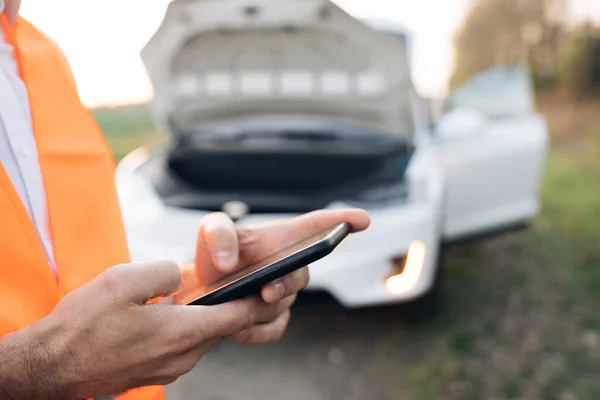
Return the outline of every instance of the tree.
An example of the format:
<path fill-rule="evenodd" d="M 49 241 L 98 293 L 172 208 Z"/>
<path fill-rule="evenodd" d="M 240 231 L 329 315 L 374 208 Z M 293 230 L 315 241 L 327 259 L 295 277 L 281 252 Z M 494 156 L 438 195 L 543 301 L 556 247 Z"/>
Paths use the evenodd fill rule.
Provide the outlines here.
<path fill-rule="evenodd" d="M 455 70 L 450 83 L 453 87 L 458 85 L 473 75 L 492 66 L 526 62 L 531 66 L 537 81 L 550 80 L 557 76 L 561 35 L 567 0 L 477 0 L 468 14 L 464 24 L 455 38 L 456 61 Z"/>

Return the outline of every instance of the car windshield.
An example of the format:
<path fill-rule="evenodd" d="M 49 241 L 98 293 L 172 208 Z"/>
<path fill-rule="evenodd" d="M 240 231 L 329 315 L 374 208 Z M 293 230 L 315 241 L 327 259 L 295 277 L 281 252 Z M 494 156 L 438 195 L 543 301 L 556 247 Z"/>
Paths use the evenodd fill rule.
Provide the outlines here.
<path fill-rule="evenodd" d="M 453 92 L 444 105 L 445 112 L 455 108 L 466 108 L 478 111 L 490 118 L 499 118 L 525 114 L 532 112 L 534 108 L 534 95 L 531 80 L 527 71 L 522 65 L 508 65 L 510 66 L 495 67 L 487 70 L 471 79 L 462 86 Z"/>

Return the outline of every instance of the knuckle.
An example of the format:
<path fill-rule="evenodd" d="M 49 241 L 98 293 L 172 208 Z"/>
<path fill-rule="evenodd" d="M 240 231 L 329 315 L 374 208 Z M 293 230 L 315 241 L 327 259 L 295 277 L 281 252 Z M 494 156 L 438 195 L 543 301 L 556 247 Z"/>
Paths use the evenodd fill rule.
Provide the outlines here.
<path fill-rule="evenodd" d="M 180 284 L 182 280 L 182 276 L 181 269 L 178 264 L 173 261 L 163 261 L 161 263 L 166 275 L 168 275 L 169 283 L 170 281 L 174 287 Z"/>
<path fill-rule="evenodd" d="M 123 265 L 120 265 L 109 268 L 104 271 L 100 277 L 100 282 L 102 289 L 109 293 L 113 294 L 118 292 L 120 285 L 121 277 L 124 267 Z"/>
<path fill-rule="evenodd" d="M 138 277 L 142 286 L 146 282 L 154 281 L 154 284 L 158 285 L 166 291 L 178 287 L 182 282 L 182 274 L 181 269 L 175 261 L 167 260 L 161 260 L 153 262 L 139 265 L 145 272 Z M 169 293 L 164 293 L 164 295 L 171 294 Z"/>
<path fill-rule="evenodd" d="M 265 321 L 269 322 L 275 320 L 280 316 L 282 312 L 284 312 L 287 308 L 282 302 L 278 302 L 278 303 L 269 306 L 268 311 L 264 314 L 266 314 Z"/>
<path fill-rule="evenodd" d="M 155 327 L 159 340 L 156 344 L 156 348 L 161 349 L 161 354 L 166 357 L 177 356 L 181 356 L 188 353 L 197 346 L 201 340 L 201 332 L 197 329 L 190 328 L 185 322 L 185 318 L 181 313 L 175 312 L 170 308 L 156 307 L 157 312 L 150 315 L 151 320 L 156 321 Z"/>
<path fill-rule="evenodd" d="M 243 318 L 243 325 L 245 329 L 249 328 L 253 326 L 260 320 L 260 316 L 263 311 L 263 304 L 257 299 L 251 299 L 248 304 L 248 306 L 244 313 Z"/>
<path fill-rule="evenodd" d="M 243 246 L 253 246 L 259 243 L 259 236 L 257 233 L 256 229 L 241 227 L 237 229 L 239 243 Z"/>
<path fill-rule="evenodd" d="M 251 327 L 255 324 L 257 319 L 253 313 L 247 313 L 243 316 L 243 320 L 242 325 L 244 328 L 245 329 L 247 329 Z"/>
<path fill-rule="evenodd" d="M 188 330 L 175 332 L 168 337 L 166 345 L 171 348 L 173 353 L 179 355 L 186 354 L 196 347 L 198 343 L 198 339 L 197 334 Z"/>
<path fill-rule="evenodd" d="M 280 278 L 280 282 L 283 284 L 285 288 L 285 292 L 286 294 L 293 290 L 294 282 L 294 277 L 293 273 Z"/>
<path fill-rule="evenodd" d="M 246 260 L 251 260 L 256 259 L 260 251 L 260 244 L 261 246 L 260 236 L 259 232 L 255 229 L 249 228 L 237 228 L 237 236 L 238 244 L 240 252 L 240 257 Z"/>
<path fill-rule="evenodd" d="M 237 334 L 237 337 L 239 341 L 243 343 L 247 343 L 251 342 L 254 335 L 254 334 L 252 329 L 245 329 Z"/>
<path fill-rule="evenodd" d="M 301 283 L 298 276 L 295 271 L 294 273 L 288 275 L 282 278 L 282 282 L 285 288 L 285 296 L 290 295 L 298 291 Z"/>
<path fill-rule="evenodd" d="M 169 346 L 171 349 L 170 353 L 180 356 L 182 356 L 194 351 L 203 341 L 209 332 L 190 329 L 185 329 L 183 330 L 179 330 L 170 335 L 166 342 L 166 346 Z"/>

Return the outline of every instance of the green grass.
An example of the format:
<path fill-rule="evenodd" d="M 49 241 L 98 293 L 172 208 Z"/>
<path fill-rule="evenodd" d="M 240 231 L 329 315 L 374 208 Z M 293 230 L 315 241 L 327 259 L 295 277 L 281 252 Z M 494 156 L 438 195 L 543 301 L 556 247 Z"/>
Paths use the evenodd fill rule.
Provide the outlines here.
<path fill-rule="evenodd" d="M 450 250 L 444 266 L 446 273 L 441 314 L 428 322 L 418 336 L 430 349 L 417 360 L 407 360 L 406 353 L 410 347 L 390 344 L 404 341 L 406 336 L 399 330 L 378 355 L 377 372 L 392 371 L 388 376 L 390 398 L 411 400 L 548 399 L 600 399 L 600 381 L 597 377 L 600 370 L 600 272 L 600 122 L 567 146 L 551 150 L 542 187 L 542 213 L 531 229 L 491 239 L 481 243 L 462 245 Z"/>
<path fill-rule="evenodd" d="M 422 360 L 429 375 L 405 382 L 413 391 L 407 398 L 422 398 L 424 381 L 437 382 L 440 389 L 426 398 L 463 399 L 499 398 L 556 399 L 564 398 L 599 399 L 600 383 L 596 376 L 600 370 L 600 340 L 585 344 L 584 337 L 600 337 L 600 217 L 600 137 L 600 130 L 586 138 L 585 151 L 552 150 L 542 191 L 543 213 L 532 230 L 491 240 L 481 245 L 472 245 L 452 250 L 446 265 L 448 280 L 446 287 L 444 315 L 431 323 L 430 341 L 442 340 L 449 344 L 440 355 Z M 449 363 L 473 366 L 464 378 L 440 378 L 438 366 Z M 446 389 L 456 386 L 458 381 L 475 388 L 456 396 L 447 394 Z"/>
<path fill-rule="evenodd" d="M 543 212 L 532 229 L 475 244 L 464 245 L 451 250 L 445 264 L 446 275 L 442 313 L 417 331 L 420 351 L 417 356 L 407 356 L 417 344 L 404 342 L 406 328 L 396 328 L 374 357 L 374 369 L 382 376 L 390 399 L 426 400 L 535 399 L 600 399 L 600 312 L 600 123 L 589 127 L 567 147 L 555 148 L 551 151 L 542 188 Z M 94 113 L 118 159 L 135 148 L 159 138 L 146 105 L 125 108 L 95 110 Z"/>
<path fill-rule="evenodd" d="M 120 160 L 129 152 L 138 147 L 157 141 L 161 137 L 157 131 L 148 105 L 144 104 L 113 108 L 102 108 L 92 110 L 93 114 L 101 128 L 114 153 L 116 161 Z"/>

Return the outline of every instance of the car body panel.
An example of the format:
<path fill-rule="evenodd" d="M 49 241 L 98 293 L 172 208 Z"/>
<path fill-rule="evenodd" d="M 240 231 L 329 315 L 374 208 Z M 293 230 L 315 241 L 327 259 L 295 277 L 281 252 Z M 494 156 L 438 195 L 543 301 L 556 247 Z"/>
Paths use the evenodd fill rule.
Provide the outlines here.
<path fill-rule="evenodd" d="M 450 96 L 447 102 L 447 115 L 457 109 L 466 108 L 472 112 L 480 114 L 480 121 L 469 129 L 458 126 L 455 133 L 446 138 L 442 135 L 436 139 L 436 158 L 443 168 L 446 181 L 446 192 L 445 217 L 443 233 L 446 239 L 454 239 L 517 224 L 534 218 L 539 212 L 539 189 L 548 150 L 548 132 L 545 120 L 534 112 L 533 91 L 525 69 L 519 65 L 489 69 L 476 76 Z"/>
<path fill-rule="evenodd" d="M 449 97 L 441 120 L 432 129 L 422 107 L 424 103 L 412 86 L 409 73 L 413 38 L 409 31 L 392 23 L 357 21 L 326 0 L 177 0 L 172 3 L 162 26 L 142 53 L 156 92 L 154 110 L 160 127 L 168 130 L 172 137 L 197 135 L 200 128 L 216 121 L 240 121 L 240 104 L 256 103 L 251 114 L 268 118 L 281 115 L 282 109 L 298 118 L 314 118 L 305 105 L 317 98 L 318 115 L 333 124 L 373 125 L 391 135 L 409 140 L 412 150 L 403 169 L 402 183 L 408 192 L 407 197 L 383 196 L 384 200 L 374 200 L 385 187 L 374 190 L 368 201 L 344 198 L 331 201 L 323 208 L 363 207 L 372 214 L 372 227 L 365 232 L 350 236 L 333 254 L 311 265 L 311 282 L 307 290 L 326 291 L 348 308 L 413 301 L 429 293 L 437 276 L 441 244 L 526 222 L 535 217 L 539 210 L 539 187 L 547 150 L 547 130 L 544 120 L 535 113 L 531 103 L 529 81 L 520 66 L 505 67 L 487 72 L 469 82 Z M 387 93 L 369 99 L 359 96 L 294 96 L 284 95 L 224 96 L 205 93 L 177 93 L 179 75 L 171 70 L 182 46 L 227 27 L 227 48 L 235 50 L 235 39 L 260 49 L 259 40 L 243 41 L 239 33 L 254 29 L 270 31 L 280 39 L 288 24 L 313 28 L 303 32 L 319 32 L 315 27 L 326 27 L 322 42 L 331 44 L 329 33 L 336 32 L 347 40 L 361 36 L 355 55 L 362 61 L 335 64 L 347 74 L 364 72 L 372 66 L 397 85 L 391 85 Z M 145 168 L 158 153 L 178 144 L 177 139 L 158 149 L 137 149 L 118 164 L 116 178 L 131 254 L 134 262 L 168 258 L 185 265 L 193 260 L 198 227 L 203 217 L 212 210 L 177 207 L 165 200 Z M 405 275 L 397 266 L 416 242 L 425 247 L 424 257 L 412 282 L 401 291 L 392 291 L 385 282 L 392 275 Z M 249 226 L 295 216 L 296 212 L 254 212 L 241 203 L 242 214 L 233 213 L 239 226 Z M 195 54 L 206 62 L 198 70 L 203 77 L 216 67 L 226 69 L 231 51 L 227 50 L 219 57 L 213 52 Z M 339 117 L 339 109 L 354 110 L 379 109 L 377 122 L 357 116 L 353 121 Z M 264 8 L 263 14 L 251 23 L 239 14 L 252 5 Z M 327 22 L 314 18 L 323 7 L 331 7 L 332 19 Z M 326 65 L 326 58 L 311 53 L 313 61 Z M 238 199 L 223 200 L 223 211 L 232 211 L 229 201 Z M 403 53 L 398 55 L 381 54 L 392 51 Z M 392 108 L 404 107 L 400 114 Z M 367 43 L 373 51 L 364 51 Z M 301 67 L 304 60 L 295 58 Z"/>

